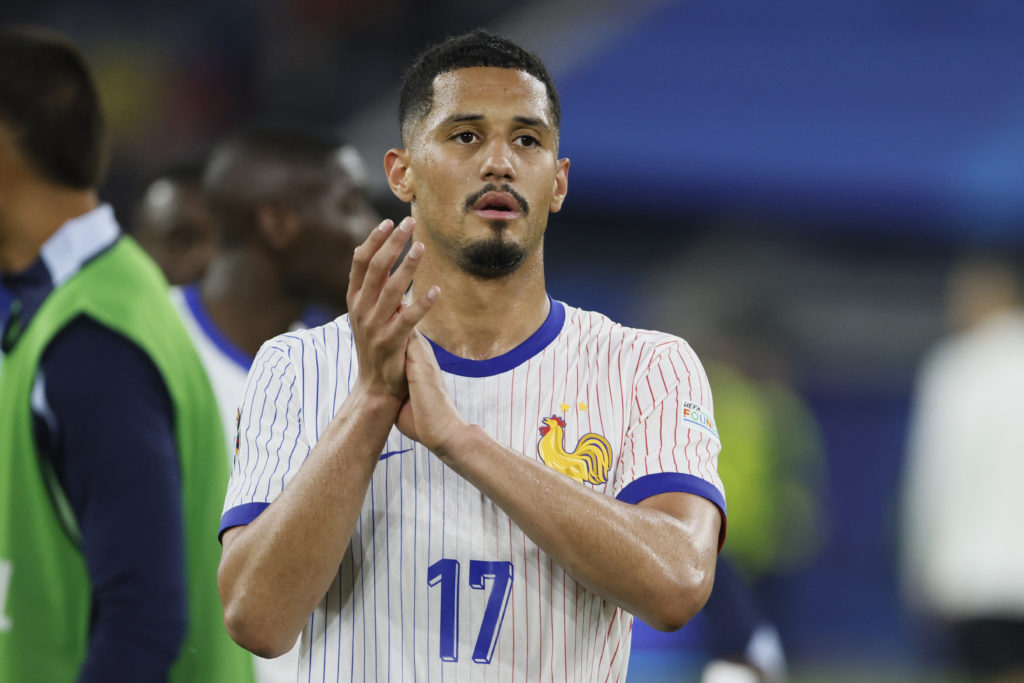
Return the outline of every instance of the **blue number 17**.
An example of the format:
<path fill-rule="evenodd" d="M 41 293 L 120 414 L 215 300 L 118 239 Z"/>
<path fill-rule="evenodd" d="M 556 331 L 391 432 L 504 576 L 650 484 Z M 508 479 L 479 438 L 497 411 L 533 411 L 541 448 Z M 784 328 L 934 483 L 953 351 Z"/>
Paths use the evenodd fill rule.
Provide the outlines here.
<path fill-rule="evenodd" d="M 485 561 L 471 560 L 469 564 L 469 586 L 474 589 L 483 590 L 488 579 L 492 584 L 472 657 L 473 662 L 490 664 L 510 595 L 513 579 L 513 568 L 511 563 L 506 561 Z M 445 661 L 458 661 L 459 566 L 457 559 L 440 559 L 428 567 L 428 585 L 433 586 L 441 583 L 440 645 L 440 658 Z"/>

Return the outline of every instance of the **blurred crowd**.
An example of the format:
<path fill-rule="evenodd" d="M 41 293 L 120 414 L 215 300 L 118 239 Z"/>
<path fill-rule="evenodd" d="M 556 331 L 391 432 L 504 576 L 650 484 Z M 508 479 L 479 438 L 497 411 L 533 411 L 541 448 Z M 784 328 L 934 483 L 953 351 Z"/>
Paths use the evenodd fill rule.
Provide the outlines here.
<path fill-rule="evenodd" d="M 70 34 L 88 57 L 110 126 L 112 165 L 104 183 L 104 196 L 124 218 L 147 181 L 170 167 L 202 158 L 214 143 L 243 121 L 322 122 L 336 125 L 359 113 L 368 103 L 393 93 L 396 79 L 418 48 L 451 32 L 491 23 L 504 10 L 499 6 L 463 1 L 424 4 L 402 0 L 332 2 L 321 0 L 240 2 L 136 3 L 129 6 L 108 0 L 84 4 L 61 2 L 28 3 L 15 0 L 0 7 L 0 25 L 39 24 Z"/>

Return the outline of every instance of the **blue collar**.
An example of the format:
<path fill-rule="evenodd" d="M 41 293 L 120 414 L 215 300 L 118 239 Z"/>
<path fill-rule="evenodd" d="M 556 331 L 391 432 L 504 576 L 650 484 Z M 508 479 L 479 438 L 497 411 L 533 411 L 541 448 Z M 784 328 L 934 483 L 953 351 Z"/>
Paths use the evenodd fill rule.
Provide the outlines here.
<path fill-rule="evenodd" d="M 445 372 L 466 377 L 480 378 L 501 374 L 518 366 L 539 353 L 553 341 L 561 331 L 565 320 L 564 304 L 549 297 L 550 309 L 547 318 L 537 331 L 516 347 L 500 356 L 483 360 L 472 360 L 459 357 L 447 351 L 429 339 L 440 367 Z"/>
<path fill-rule="evenodd" d="M 199 287 L 194 283 L 183 288 L 184 298 L 190 311 L 202 330 L 210 341 L 225 355 L 241 368 L 247 371 L 251 368 L 254 358 L 231 341 L 219 328 L 209 315 L 202 303 Z"/>

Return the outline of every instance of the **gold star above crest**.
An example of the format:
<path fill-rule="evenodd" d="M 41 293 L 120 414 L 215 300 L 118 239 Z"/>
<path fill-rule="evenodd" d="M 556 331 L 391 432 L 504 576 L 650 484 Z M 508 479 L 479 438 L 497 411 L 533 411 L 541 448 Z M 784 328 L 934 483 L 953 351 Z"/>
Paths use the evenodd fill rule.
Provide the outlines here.
<path fill-rule="evenodd" d="M 579 401 L 578 406 L 580 410 L 587 411 L 588 409 L 588 404 L 584 402 L 580 402 Z"/>
<path fill-rule="evenodd" d="M 564 403 L 563 403 L 559 405 L 563 413 L 564 412 L 568 411 L 571 407 L 571 405 Z"/>

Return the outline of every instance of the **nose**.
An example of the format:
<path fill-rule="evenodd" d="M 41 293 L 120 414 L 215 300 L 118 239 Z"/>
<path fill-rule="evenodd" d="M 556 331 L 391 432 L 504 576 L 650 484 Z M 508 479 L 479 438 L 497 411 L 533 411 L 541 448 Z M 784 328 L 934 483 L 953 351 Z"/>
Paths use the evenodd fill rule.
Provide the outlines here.
<path fill-rule="evenodd" d="M 515 180 L 515 170 L 511 147 L 505 139 L 495 139 L 485 146 L 485 156 L 482 168 L 482 178 L 489 180 L 493 179 L 507 181 Z"/>

